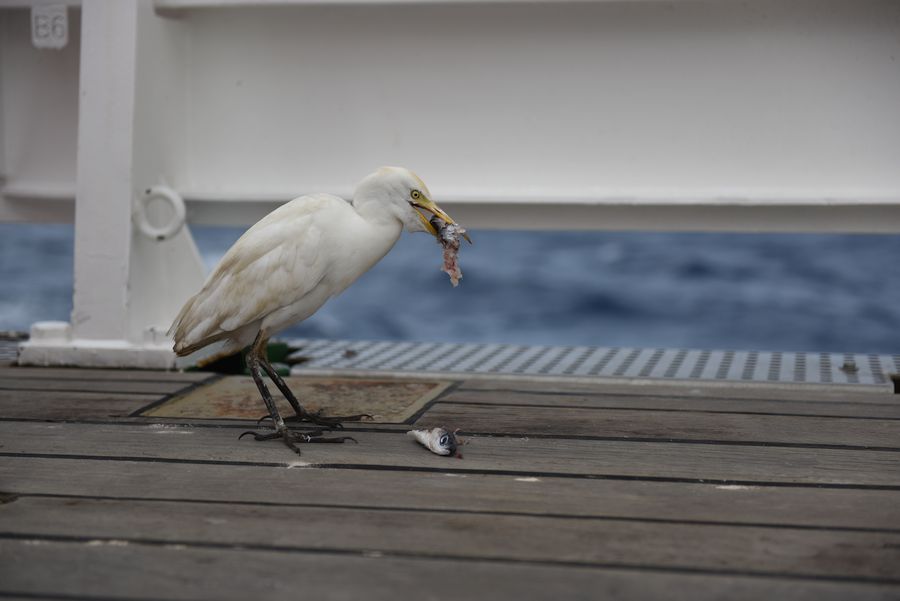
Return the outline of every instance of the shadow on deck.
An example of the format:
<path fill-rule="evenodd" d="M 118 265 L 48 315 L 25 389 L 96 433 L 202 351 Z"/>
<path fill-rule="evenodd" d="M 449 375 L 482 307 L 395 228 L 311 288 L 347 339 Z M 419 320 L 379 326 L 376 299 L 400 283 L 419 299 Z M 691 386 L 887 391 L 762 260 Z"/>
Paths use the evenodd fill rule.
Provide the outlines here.
<path fill-rule="evenodd" d="M 805 599 L 900 599 L 900 396 L 848 388 L 647 384 L 565 382 L 545 379 L 468 379 L 456 373 L 410 422 L 459 428 L 467 441 L 463 460 L 433 456 L 406 437 L 407 424 L 363 424 L 347 427 L 359 445 L 308 445 L 300 458 L 276 442 L 237 441 L 238 434 L 254 426 L 253 420 L 135 417 L 143 409 L 187 388 L 204 385 L 205 374 L 0 367 L 0 598 L 177 599 L 315 598 L 380 599 L 532 598 Z"/>

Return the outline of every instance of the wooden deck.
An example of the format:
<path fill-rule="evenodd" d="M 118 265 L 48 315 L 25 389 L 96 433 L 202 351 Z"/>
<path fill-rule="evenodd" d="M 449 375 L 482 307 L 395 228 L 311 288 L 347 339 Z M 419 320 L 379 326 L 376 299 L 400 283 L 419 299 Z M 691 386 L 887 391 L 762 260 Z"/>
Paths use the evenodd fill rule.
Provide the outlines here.
<path fill-rule="evenodd" d="M 349 428 L 359 445 L 307 445 L 299 458 L 280 444 L 236 439 L 252 422 L 131 417 L 136 411 L 207 377 L 194 374 L 0 367 L 0 599 L 464 599 L 471 598 L 690 599 L 900 599 L 900 395 L 841 389 L 559 383 L 546 380 L 458 380 L 432 403 L 416 424 L 458 427 L 469 441 L 462 460 L 434 456 L 409 441 L 404 425 L 365 425 Z"/>

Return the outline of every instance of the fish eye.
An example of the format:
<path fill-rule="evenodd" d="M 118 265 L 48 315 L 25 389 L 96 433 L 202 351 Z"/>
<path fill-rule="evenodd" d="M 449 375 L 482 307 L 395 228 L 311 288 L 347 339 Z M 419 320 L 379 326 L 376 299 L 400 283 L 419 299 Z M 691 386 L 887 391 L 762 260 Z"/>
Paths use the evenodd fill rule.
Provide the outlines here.
<path fill-rule="evenodd" d="M 421 192 L 417 190 L 412 190 L 410 194 L 411 198 L 414 200 L 419 200 L 421 197 Z"/>
<path fill-rule="evenodd" d="M 442 446 L 447 446 L 449 441 L 449 436 L 446 434 L 441 436 L 439 440 L 439 444 Z"/>

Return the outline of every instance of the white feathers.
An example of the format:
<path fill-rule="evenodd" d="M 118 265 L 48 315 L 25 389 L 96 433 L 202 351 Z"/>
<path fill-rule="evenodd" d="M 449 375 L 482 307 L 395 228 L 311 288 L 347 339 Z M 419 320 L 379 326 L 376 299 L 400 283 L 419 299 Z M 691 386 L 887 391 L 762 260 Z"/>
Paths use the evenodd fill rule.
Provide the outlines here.
<path fill-rule="evenodd" d="M 404 227 L 411 232 L 428 231 L 412 201 L 417 199 L 425 209 L 452 223 L 450 218 L 428 198 L 426 185 L 414 174 L 404 168 L 386 167 L 368 176 L 359 184 L 352 203 L 328 194 L 314 194 L 295 199 L 274 210 L 249 229 L 227 252 L 198 293 L 187 301 L 169 331 L 175 341 L 174 350 L 182 357 L 217 341 L 225 340 L 221 353 L 247 346 L 259 335 L 266 338 L 314 313 L 330 298 L 340 293 L 384 256 L 396 242 Z"/>
<path fill-rule="evenodd" d="M 298 198 L 278 208 L 248 230 L 224 256 L 199 293 L 188 301 L 172 327 L 178 354 L 186 354 L 222 338 L 229 338 L 239 347 L 250 343 L 261 328 L 270 334 L 310 316 L 331 297 L 341 292 L 387 253 L 399 237 L 402 225 L 399 221 L 375 224 L 365 221 L 350 204 L 338 197 L 320 194 Z"/>

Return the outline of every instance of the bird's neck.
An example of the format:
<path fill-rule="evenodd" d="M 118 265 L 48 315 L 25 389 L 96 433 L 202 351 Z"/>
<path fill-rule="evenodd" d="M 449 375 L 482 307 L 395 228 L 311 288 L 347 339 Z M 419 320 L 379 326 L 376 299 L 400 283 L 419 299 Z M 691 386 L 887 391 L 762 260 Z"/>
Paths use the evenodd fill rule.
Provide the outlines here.
<path fill-rule="evenodd" d="M 402 231 L 403 224 L 400 219 L 381 202 L 377 200 L 363 198 L 354 198 L 352 204 L 357 213 L 367 222 L 371 225 L 378 227 L 397 227 Z"/>
<path fill-rule="evenodd" d="M 361 217 L 367 231 L 365 236 L 368 244 L 381 242 L 384 246 L 384 254 L 388 251 L 399 238 L 403 228 L 403 223 L 380 202 L 356 198 L 352 204 L 357 213 Z"/>

